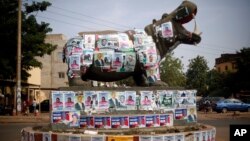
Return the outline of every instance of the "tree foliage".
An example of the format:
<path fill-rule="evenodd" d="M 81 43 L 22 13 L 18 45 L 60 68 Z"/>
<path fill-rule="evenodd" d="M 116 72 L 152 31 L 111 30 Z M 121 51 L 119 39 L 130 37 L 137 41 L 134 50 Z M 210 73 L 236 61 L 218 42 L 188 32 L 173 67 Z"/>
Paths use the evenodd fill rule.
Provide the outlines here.
<path fill-rule="evenodd" d="M 165 57 L 165 59 L 161 64 L 160 68 L 160 72 L 161 80 L 165 82 L 171 87 L 184 87 L 185 85 L 185 76 L 183 70 L 183 65 L 180 59 L 176 58 L 174 58 L 172 52 L 171 54 L 167 54 Z"/>
<path fill-rule="evenodd" d="M 206 81 L 207 75 L 209 69 L 206 61 L 203 56 L 198 56 L 195 58 L 190 60 L 189 66 L 186 75 L 187 79 L 186 84 L 187 88 L 193 89 L 197 89 L 198 90 L 198 94 L 205 94 L 205 93 L 207 89 L 207 85 Z"/>
<path fill-rule="evenodd" d="M 53 30 L 49 26 L 49 24 L 44 22 L 38 23 L 37 22 L 35 15 L 37 12 L 46 10 L 47 7 L 51 5 L 49 2 L 33 2 L 32 4 L 24 3 L 23 5 L 22 18 L 21 25 L 22 23 L 21 42 L 21 68 L 22 68 L 21 72 L 22 80 L 26 80 L 29 75 L 27 71 L 34 67 L 42 67 L 42 63 L 37 60 L 36 57 L 39 56 L 41 57 L 46 54 L 50 54 L 57 47 L 47 43 L 43 43 L 47 33 L 51 32 Z M 18 5 L 17 1 L 7 0 L 2 0 L 0 3 L 0 10 L 1 14 L 0 19 L 0 38 L 2 45 L 2 49 L 0 53 L 0 79 L 15 79 L 16 75 L 17 53 L 17 36 L 18 14 Z"/>

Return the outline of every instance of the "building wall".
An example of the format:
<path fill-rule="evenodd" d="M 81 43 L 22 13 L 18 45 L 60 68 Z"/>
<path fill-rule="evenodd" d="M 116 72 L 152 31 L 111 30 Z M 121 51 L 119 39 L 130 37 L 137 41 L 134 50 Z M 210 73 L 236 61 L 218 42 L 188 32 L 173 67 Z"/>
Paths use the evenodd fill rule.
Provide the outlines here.
<path fill-rule="evenodd" d="M 49 34 L 48 36 L 47 34 L 45 41 L 46 43 L 50 43 L 54 45 L 57 45 L 57 49 L 54 51 L 53 51 L 51 55 L 46 55 L 38 59 L 42 62 L 43 66 L 41 70 L 41 94 L 44 94 L 46 98 L 49 98 L 50 91 L 53 90 L 57 89 L 60 87 L 67 87 L 68 85 L 68 81 L 66 71 L 67 73 L 67 64 L 65 63 L 63 63 L 62 58 L 63 48 L 66 42 L 67 42 L 67 37 L 62 34 Z M 64 78 L 59 78 L 59 73 L 60 71 L 61 75 L 64 75 Z"/>
<path fill-rule="evenodd" d="M 239 56 L 236 54 L 221 54 L 221 57 L 215 59 L 215 66 L 217 71 L 221 73 L 228 72 L 236 72 L 237 70 L 236 64 L 236 60 Z"/>
<path fill-rule="evenodd" d="M 221 73 L 226 72 L 236 72 L 237 71 L 235 67 L 234 68 L 234 63 L 232 62 L 223 62 L 225 63 L 216 64 L 215 66 L 217 71 Z"/>
<path fill-rule="evenodd" d="M 32 77 L 29 77 L 27 81 L 28 84 L 41 85 L 41 69 L 39 68 L 33 68 L 33 69 L 29 71 L 29 72 Z"/>

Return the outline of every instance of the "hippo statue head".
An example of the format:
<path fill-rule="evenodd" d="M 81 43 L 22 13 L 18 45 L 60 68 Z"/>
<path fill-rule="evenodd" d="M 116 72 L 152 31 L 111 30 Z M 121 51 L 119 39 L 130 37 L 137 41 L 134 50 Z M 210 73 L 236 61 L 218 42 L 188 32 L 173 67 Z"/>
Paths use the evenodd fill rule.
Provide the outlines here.
<path fill-rule="evenodd" d="M 183 24 L 190 22 L 193 18 L 195 20 L 195 16 L 197 12 L 197 6 L 193 3 L 189 1 L 183 1 L 182 4 L 171 13 L 169 14 L 163 14 L 161 19 L 160 20 L 156 20 L 154 19 L 152 24 L 145 26 L 145 30 L 147 34 L 153 37 L 154 42 L 155 42 L 161 58 L 163 58 L 167 52 L 169 52 L 176 48 L 179 44 L 187 44 L 194 45 L 198 44 L 201 40 L 200 34 L 197 27 L 195 22 L 195 31 L 191 32 L 187 30 L 183 27 Z"/>

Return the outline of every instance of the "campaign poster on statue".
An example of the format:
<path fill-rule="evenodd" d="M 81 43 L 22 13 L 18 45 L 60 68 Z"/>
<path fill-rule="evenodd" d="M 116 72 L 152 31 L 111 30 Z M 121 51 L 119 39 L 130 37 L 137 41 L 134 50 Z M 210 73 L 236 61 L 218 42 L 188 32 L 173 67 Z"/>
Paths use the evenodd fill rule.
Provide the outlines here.
<path fill-rule="evenodd" d="M 216 135 L 216 128 L 214 128 L 213 130 L 212 128 L 211 135 L 212 133 L 212 137 L 211 141 L 215 141 Z"/>
<path fill-rule="evenodd" d="M 202 136 L 201 132 L 195 132 L 194 135 L 194 141 L 202 141 Z"/>
<path fill-rule="evenodd" d="M 79 136 L 73 135 L 75 136 L 70 135 L 72 136 L 69 136 L 69 141 L 81 141 L 81 136 Z"/>
<path fill-rule="evenodd" d="M 58 91 L 52 91 L 52 110 L 54 111 L 63 110 L 63 99 L 64 101 L 63 96 L 62 92 Z"/>
<path fill-rule="evenodd" d="M 159 97 L 160 101 L 159 99 L 160 105 L 160 107 L 163 108 L 172 108 L 173 106 L 173 91 L 159 90 L 157 90 L 158 95 L 159 93 Z"/>
<path fill-rule="evenodd" d="M 187 122 L 197 122 L 197 112 L 196 107 L 189 107 L 187 111 Z"/>
<path fill-rule="evenodd" d="M 133 72 L 135 67 L 136 61 L 136 56 L 135 52 L 126 52 L 126 55 L 125 62 L 122 63 L 124 63 L 124 67 L 126 72 Z"/>
<path fill-rule="evenodd" d="M 167 22 L 162 24 L 161 23 L 162 35 L 164 38 L 170 38 L 174 36 L 172 25 L 172 22 Z"/>
<path fill-rule="evenodd" d="M 92 103 L 92 95 L 96 92 L 92 91 L 85 91 L 83 92 L 84 98 L 84 103 L 86 112 L 87 111 L 91 109 Z"/>
<path fill-rule="evenodd" d="M 106 137 L 104 136 L 98 136 L 94 135 L 96 136 L 91 136 L 91 141 L 105 141 L 106 139 Z"/>
<path fill-rule="evenodd" d="M 169 136 L 164 136 L 164 140 L 162 141 L 175 141 L 175 136 L 174 135 L 170 136 L 172 135 L 167 135 Z"/>
<path fill-rule="evenodd" d="M 102 110 L 104 109 L 108 109 L 109 107 L 109 105 L 108 98 L 111 92 L 109 91 L 97 91 L 96 94 L 97 92 L 98 100 L 98 108 Z"/>
<path fill-rule="evenodd" d="M 93 49 L 83 49 L 83 52 L 81 56 L 81 64 L 85 66 L 90 66 L 88 65 L 92 64 L 93 58 L 93 52 L 94 54 Z"/>
<path fill-rule="evenodd" d="M 145 116 L 146 122 L 146 127 L 154 127 L 154 119 L 155 119 L 154 115 L 147 115 Z"/>
<path fill-rule="evenodd" d="M 72 111 L 70 112 L 69 113 L 69 126 L 72 127 L 79 127 L 80 125 L 80 111 Z"/>
<path fill-rule="evenodd" d="M 117 53 L 115 52 L 112 58 L 112 67 L 114 68 L 118 68 L 122 67 L 123 59 L 123 53 Z"/>
<path fill-rule="evenodd" d="M 72 54 L 81 54 L 83 49 L 83 40 L 79 38 L 80 39 L 77 39 L 73 40 L 71 44 L 72 46 Z"/>
<path fill-rule="evenodd" d="M 187 109 L 175 109 L 175 119 L 178 120 L 182 120 L 187 118 Z"/>
<path fill-rule="evenodd" d="M 85 43 L 84 41 L 85 45 L 85 48 L 89 48 L 94 49 L 95 45 L 95 35 L 93 34 L 87 34 L 89 35 L 84 35 L 84 39 Z"/>
<path fill-rule="evenodd" d="M 129 42 L 129 38 L 127 34 L 125 33 L 118 33 L 119 48 L 119 49 L 123 49 L 130 48 Z"/>
<path fill-rule="evenodd" d="M 75 106 L 74 104 L 75 110 L 80 111 L 84 112 L 83 111 L 85 110 L 84 99 L 83 91 L 79 91 L 75 93 Z"/>
<path fill-rule="evenodd" d="M 80 127 L 83 128 L 87 127 L 88 126 L 87 123 L 87 117 L 85 115 L 81 115 L 80 118 Z"/>
<path fill-rule="evenodd" d="M 114 50 L 110 49 L 109 50 L 105 49 L 106 50 L 100 50 L 103 52 L 104 56 L 104 64 L 103 69 L 110 69 L 112 61 L 112 57 L 114 53 Z"/>
<path fill-rule="evenodd" d="M 29 132 L 29 141 L 35 141 L 34 138 L 34 132 Z"/>
<path fill-rule="evenodd" d="M 80 70 L 80 55 L 71 55 L 70 57 L 69 68 L 72 70 Z"/>
<path fill-rule="evenodd" d="M 207 139 L 207 133 L 208 132 L 204 131 L 202 133 L 201 131 L 202 137 L 202 141 L 207 141 L 208 137 Z"/>
<path fill-rule="evenodd" d="M 51 141 L 51 134 L 49 133 L 43 133 L 43 141 Z"/>
<path fill-rule="evenodd" d="M 152 136 L 149 136 L 145 135 L 143 136 L 139 136 L 139 141 L 152 141 Z"/>
<path fill-rule="evenodd" d="M 175 136 L 175 140 L 178 141 L 184 141 L 185 136 L 183 135 L 185 134 L 176 134 Z"/>
<path fill-rule="evenodd" d="M 159 127 L 160 125 L 160 118 L 158 114 L 154 115 L 153 116 L 153 126 L 155 127 Z"/>
<path fill-rule="evenodd" d="M 138 127 L 138 116 L 130 116 L 129 119 L 129 127 L 132 128 Z"/>
<path fill-rule="evenodd" d="M 125 91 L 125 95 L 126 101 L 127 109 L 131 110 L 135 110 L 136 108 L 136 91 Z"/>
<path fill-rule="evenodd" d="M 177 90 L 179 91 L 173 91 L 177 93 L 172 95 L 174 95 L 174 102 L 175 108 L 187 108 L 187 96 L 186 91 L 182 90 Z"/>
<path fill-rule="evenodd" d="M 163 141 L 163 137 L 165 136 L 157 135 L 159 136 L 152 136 L 152 141 Z"/>
<path fill-rule="evenodd" d="M 140 116 L 136 116 L 138 120 L 137 119 L 138 125 L 139 128 L 146 127 L 146 122 L 145 115 L 138 115 Z"/>
<path fill-rule="evenodd" d="M 141 97 L 141 101 L 140 101 L 142 109 L 148 110 L 149 109 L 153 107 L 151 107 L 152 99 L 153 91 L 140 91 Z"/>
<path fill-rule="evenodd" d="M 64 93 L 63 91 L 64 97 L 64 110 L 68 111 L 75 110 L 74 106 L 75 104 L 74 100 L 75 98 L 75 92 L 69 91 L 65 91 Z"/>
<path fill-rule="evenodd" d="M 119 110 L 126 110 L 127 108 L 126 101 L 124 100 L 126 100 L 125 96 L 125 92 L 120 92 L 116 91 L 116 96 L 118 100 L 118 106 L 116 106 L 116 109 Z"/>
<path fill-rule="evenodd" d="M 109 116 L 105 117 L 102 117 L 103 121 L 103 127 L 107 129 L 107 128 L 111 128 L 111 117 L 107 117 Z"/>
<path fill-rule="evenodd" d="M 94 117 L 92 116 L 87 116 L 87 124 L 88 128 L 94 128 Z"/>
<path fill-rule="evenodd" d="M 61 111 L 55 111 L 57 112 L 52 112 L 52 123 L 58 123 L 62 122 L 63 118 L 63 112 Z"/>
<path fill-rule="evenodd" d="M 189 106 L 196 106 L 196 91 L 194 90 L 186 90 L 187 97 L 186 100 L 186 104 Z"/>

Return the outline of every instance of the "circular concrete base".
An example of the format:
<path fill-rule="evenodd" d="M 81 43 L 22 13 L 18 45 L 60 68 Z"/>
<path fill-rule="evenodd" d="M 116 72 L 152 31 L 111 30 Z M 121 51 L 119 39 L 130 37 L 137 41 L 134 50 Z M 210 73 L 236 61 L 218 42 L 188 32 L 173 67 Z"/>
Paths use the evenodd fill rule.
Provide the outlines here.
<path fill-rule="evenodd" d="M 215 139 L 216 131 L 215 127 L 198 123 L 197 124 L 186 126 L 161 127 L 144 128 L 124 129 L 72 129 L 57 131 L 50 131 L 50 127 L 27 127 L 22 129 L 22 141 L 176 141 L 188 141 L 205 140 L 214 141 Z"/>

